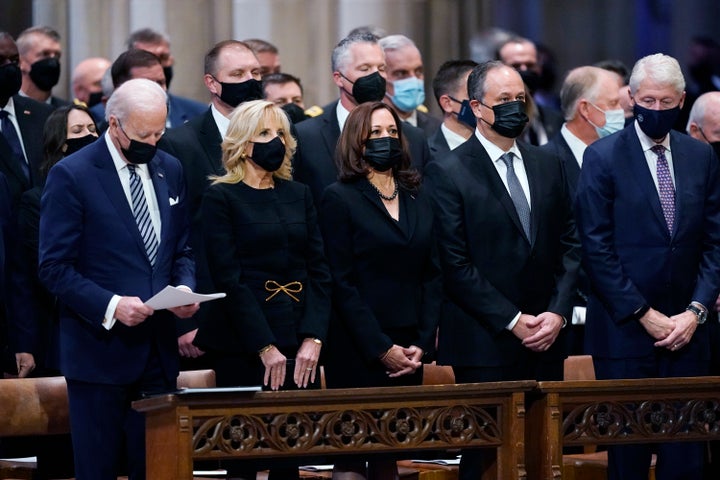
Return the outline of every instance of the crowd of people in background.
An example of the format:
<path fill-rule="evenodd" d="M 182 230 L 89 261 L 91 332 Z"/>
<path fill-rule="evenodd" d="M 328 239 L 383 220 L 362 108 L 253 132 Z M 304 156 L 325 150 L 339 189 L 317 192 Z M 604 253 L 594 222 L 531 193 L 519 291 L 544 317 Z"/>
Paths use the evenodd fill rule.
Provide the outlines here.
<path fill-rule="evenodd" d="M 132 479 L 145 479 L 144 421 L 129 405 L 141 396 L 174 390 L 178 370 L 213 368 L 219 386 L 261 386 L 271 390 L 319 388 L 322 364 L 328 388 L 419 385 L 426 362 L 452 366 L 457 383 L 563 379 L 563 361 L 569 354 L 591 354 L 598 379 L 694 376 L 720 373 L 720 163 L 720 45 L 705 37 L 695 38 L 687 77 L 676 59 L 661 53 L 639 58 L 632 69 L 613 59 L 591 59 L 564 74 L 557 94 L 552 85 L 558 73 L 549 48 L 513 34 L 496 43 L 494 60 L 448 59 L 430 78 L 417 45 L 407 36 L 364 27 L 353 30 L 327 55 L 339 98 L 322 107 L 305 105 L 301 79 L 283 70 L 278 49 L 265 39 L 225 40 L 207 49 L 202 79 L 210 98 L 209 104 L 171 94 L 174 58 L 168 37 L 147 27 L 132 33 L 117 59 L 86 58 L 72 72 L 73 100 L 54 97 L 62 60 L 60 37 L 53 28 L 38 25 L 14 38 L 0 31 L 0 344 L 6 376 L 65 375 L 68 387 L 72 440 L 63 437 L 36 449 L 42 474 L 93 480 L 115 479 L 122 470 Z M 610 480 L 646 478 L 652 453 L 657 453 L 657 479 L 702 479 L 717 467 L 700 443 L 608 447 Z M 367 463 L 338 458 L 333 479 L 397 479 L 394 459 L 378 458 Z M 224 299 L 156 311 L 143 303 L 167 285 L 201 293 L 226 292 Z M 462 452 L 460 479 L 479 479 L 488 461 L 479 450 Z M 254 478 L 263 462 L 224 464 L 231 478 Z M 297 463 L 272 463 L 270 479 L 298 478 Z M 426 80 L 441 114 L 435 117 L 427 107 Z"/>

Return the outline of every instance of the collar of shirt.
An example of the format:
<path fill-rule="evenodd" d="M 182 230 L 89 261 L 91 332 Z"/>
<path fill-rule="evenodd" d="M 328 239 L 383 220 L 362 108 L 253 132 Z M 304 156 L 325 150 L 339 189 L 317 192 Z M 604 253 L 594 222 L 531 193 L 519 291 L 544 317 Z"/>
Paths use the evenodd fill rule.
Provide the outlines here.
<path fill-rule="evenodd" d="M 410 114 L 411 115 L 403 120 L 404 121 L 415 127 L 419 126 L 418 125 L 417 112 L 417 110 L 413 110 Z"/>
<path fill-rule="evenodd" d="M 442 133 L 450 149 L 453 150 L 459 146 L 467 140 L 464 137 L 451 130 L 443 123 L 441 126 Z"/>
<path fill-rule="evenodd" d="M 347 109 L 343 106 L 341 101 L 337 101 L 336 113 L 339 127 L 341 132 L 343 130 L 346 120 L 350 113 Z"/>
<path fill-rule="evenodd" d="M 561 134 L 564 139 L 568 145 L 576 160 L 579 166 L 582 167 L 582 163 L 584 152 L 587 147 L 585 143 L 576 136 L 567 128 L 566 123 L 564 123 L 561 128 Z"/>
<path fill-rule="evenodd" d="M 123 158 L 111 139 L 108 133 L 106 131 L 104 138 L 116 170 L 121 179 L 124 178 L 129 179 L 129 169 L 126 168 L 128 164 Z M 141 178 L 145 178 L 149 177 L 149 173 L 147 164 L 138 164 L 136 167 L 136 171 Z"/>
<path fill-rule="evenodd" d="M 211 111 L 213 118 L 222 138 L 226 136 L 229 125 L 230 120 L 217 110 L 213 103 L 211 106 Z"/>
<path fill-rule="evenodd" d="M 5 106 L 1 108 L 0 109 L 6 111 L 10 114 L 8 118 L 10 118 L 14 120 L 16 119 L 15 111 L 13 98 L 11 97 L 10 97 L 7 102 Z"/>
<path fill-rule="evenodd" d="M 509 188 L 507 178 L 507 168 L 506 163 L 500 159 L 506 153 L 512 153 L 516 156 L 513 160 L 513 165 L 515 173 L 526 197 L 529 206 L 532 208 L 529 183 L 522 156 L 516 142 L 514 142 L 510 149 L 506 152 L 494 144 L 483 136 L 477 128 L 475 133 L 491 160 L 499 176 L 505 187 L 509 193 Z"/>
<path fill-rule="evenodd" d="M 636 119 L 634 123 L 635 130 L 641 144 L 643 152 L 646 152 L 656 145 L 660 145 L 664 146 L 667 151 L 670 151 L 670 132 L 666 135 L 662 142 L 657 143 L 652 139 L 645 134 L 640 127 Z"/>
<path fill-rule="evenodd" d="M 480 133 L 479 129 L 476 128 L 475 133 L 476 136 L 486 151 L 493 163 L 497 163 L 502 155 L 511 151 L 517 158 L 522 160 L 522 156 L 517 146 L 517 142 L 514 142 L 511 148 L 506 152 L 494 144 Z"/>
<path fill-rule="evenodd" d="M 675 185 L 673 160 L 670 148 L 670 133 L 667 134 L 661 143 L 656 143 L 641 130 L 636 119 L 634 126 L 640 142 L 647 165 L 655 185 L 659 192 L 659 184 L 657 176 L 657 164 L 658 156 L 652 151 L 652 147 L 656 145 L 662 145 L 666 148 L 665 157 L 668 164 L 671 180 Z"/>

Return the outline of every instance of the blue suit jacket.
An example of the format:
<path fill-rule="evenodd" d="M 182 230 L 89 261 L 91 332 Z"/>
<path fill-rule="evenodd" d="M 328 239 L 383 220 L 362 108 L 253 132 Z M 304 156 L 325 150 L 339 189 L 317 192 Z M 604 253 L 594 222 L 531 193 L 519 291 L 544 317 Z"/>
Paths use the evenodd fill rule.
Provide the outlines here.
<path fill-rule="evenodd" d="M 168 113 L 171 127 L 179 127 L 190 120 L 203 114 L 208 108 L 208 104 L 199 102 L 188 98 L 178 96 L 168 93 L 169 112 Z"/>
<path fill-rule="evenodd" d="M 676 211 L 673 233 L 669 234 L 662 212 L 659 197 L 634 127 L 631 125 L 620 132 L 590 144 L 585 153 L 576 195 L 576 215 L 583 251 L 583 264 L 592 286 L 586 317 L 586 351 L 594 356 L 609 358 L 628 358 L 652 355 L 655 341 L 632 316 L 644 303 L 669 316 L 680 314 L 693 299 L 711 308 L 720 290 L 720 173 L 718 161 L 711 148 L 679 132 L 671 131 L 670 140 L 676 191 Z M 705 359 L 709 356 L 707 333 L 701 325 L 689 344 L 677 355 Z"/>
<path fill-rule="evenodd" d="M 118 321 L 108 332 L 102 325 L 107 306 L 113 295 L 136 296 L 145 301 L 166 286 L 184 284 L 194 289 L 194 265 L 187 242 L 188 220 L 185 205 L 185 190 L 181 167 L 177 159 L 159 150 L 149 166 L 160 214 L 162 230 L 158 255 L 154 269 L 149 263 L 140 234 L 105 141 L 101 139 L 60 162 L 50 171 L 42 199 L 40 227 L 39 275 L 42 282 L 60 301 L 60 353 L 61 371 L 66 377 L 82 381 L 112 384 L 125 384 L 137 379 L 145 368 L 151 346 L 155 345 L 162 361 L 163 369 L 169 380 L 177 375 L 178 356 L 173 316 L 167 311 L 159 311 L 135 327 L 128 327 Z"/>

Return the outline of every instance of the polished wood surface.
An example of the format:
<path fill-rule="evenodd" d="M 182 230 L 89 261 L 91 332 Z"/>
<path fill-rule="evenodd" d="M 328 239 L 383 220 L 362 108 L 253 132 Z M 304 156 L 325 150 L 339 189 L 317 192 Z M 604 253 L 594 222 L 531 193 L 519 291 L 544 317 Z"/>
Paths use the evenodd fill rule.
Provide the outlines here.
<path fill-rule="evenodd" d="M 279 392 L 234 393 L 211 392 L 164 395 L 135 402 L 133 407 L 146 414 L 148 477 L 156 480 L 189 478 L 193 460 L 278 457 L 330 456 L 338 454 L 363 454 L 468 448 L 492 448 L 497 450 L 497 461 L 488 478 L 525 479 L 524 441 L 525 393 L 537 384 L 533 381 L 476 384 Z"/>
<path fill-rule="evenodd" d="M 676 441 L 699 441 L 720 439 L 720 377 L 690 377 L 683 378 L 548 382 L 539 382 L 537 390 L 529 395 L 527 426 L 529 439 L 536 439 L 537 443 L 528 442 L 526 449 L 528 479 L 562 479 L 562 446 L 596 444 L 650 443 Z"/>

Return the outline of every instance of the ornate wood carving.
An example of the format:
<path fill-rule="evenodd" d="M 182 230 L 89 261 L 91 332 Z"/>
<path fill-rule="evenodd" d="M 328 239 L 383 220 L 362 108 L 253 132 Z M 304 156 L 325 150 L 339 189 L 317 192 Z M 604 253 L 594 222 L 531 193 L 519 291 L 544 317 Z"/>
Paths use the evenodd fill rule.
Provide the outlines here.
<path fill-rule="evenodd" d="M 322 453 L 385 450 L 389 447 L 402 449 L 449 448 L 458 445 L 492 446 L 501 444 L 502 430 L 501 407 L 484 408 L 464 405 L 455 406 L 375 409 L 360 409 L 325 412 L 273 413 L 206 417 L 194 416 L 193 437 L 194 458 L 243 454 L 255 456 L 308 453 Z"/>

